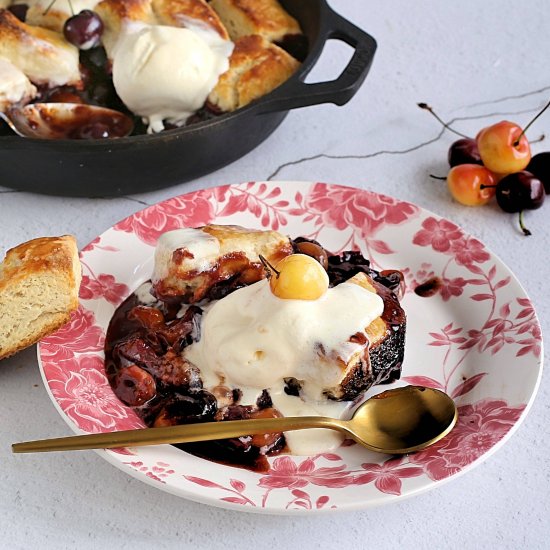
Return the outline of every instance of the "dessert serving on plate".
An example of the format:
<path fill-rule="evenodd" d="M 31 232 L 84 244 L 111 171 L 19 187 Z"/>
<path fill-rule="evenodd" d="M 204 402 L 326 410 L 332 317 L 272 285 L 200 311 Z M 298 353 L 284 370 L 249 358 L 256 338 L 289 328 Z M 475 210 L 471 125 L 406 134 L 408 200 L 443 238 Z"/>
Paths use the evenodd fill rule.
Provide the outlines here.
<path fill-rule="evenodd" d="M 306 53 L 305 39 L 297 21 L 286 12 L 276 0 L 220 0 L 210 3 L 200 0 L 81 0 L 70 3 L 65 0 L 29 0 L 24 3 L 7 0 L 0 5 L 0 110 L 6 112 L 32 102 L 63 103 L 82 103 L 107 107 L 127 113 L 135 118 L 135 133 L 155 132 L 186 125 L 239 109 L 276 88 L 297 70 Z M 107 130 L 99 137 L 112 137 Z"/>
<path fill-rule="evenodd" d="M 109 324 L 105 348 L 107 377 L 120 400 L 134 409 L 147 425 L 156 427 L 188 423 L 277 416 L 314 415 L 342 416 L 372 385 L 398 380 L 403 359 L 406 319 L 398 300 L 402 278 L 399 271 L 376 272 L 359 252 L 345 252 L 340 255 L 330 254 L 317 242 L 302 238 L 291 239 L 276 231 L 251 230 L 236 226 L 209 225 L 166 232 L 157 241 L 153 276 L 120 305 Z M 307 431 L 269 434 L 181 446 L 188 451 L 216 460 L 261 470 L 267 468 L 266 456 L 283 452 L 309 456 L 336 448 L 343 442 L 339 434 L 320 429 Z"/>

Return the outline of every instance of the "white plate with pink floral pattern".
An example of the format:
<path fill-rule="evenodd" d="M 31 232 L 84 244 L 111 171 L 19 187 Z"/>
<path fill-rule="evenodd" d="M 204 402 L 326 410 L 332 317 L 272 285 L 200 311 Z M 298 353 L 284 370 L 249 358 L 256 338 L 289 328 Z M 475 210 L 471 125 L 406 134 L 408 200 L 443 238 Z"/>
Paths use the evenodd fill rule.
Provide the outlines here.
<path fill-rule="evenodd" d="M 315 238 L 331 251 L 360 248 L 376 268 L 403 270 L 408 288 L 402 303 L 408 315 L 406 350 L 401 382 L 443 389 L 455 399 L 459 409 L 459 423 L 447 438 L 422 452 L 398 458 L 366 451 L 358 445 L 343 446 L 334 452 L 311 456 L 279 456 L 270 459 L 270 471 L 261 474 L 200 459 L 168 445 L 98 452 L 108 461 L 141 480 L 185 498 L 238 510 L 272 513 L 307 513 L 374 506 L 398 500 L 434 487 L 480 463 L 507 440 L 525 416 L 536 393 L 542 369 L 542 343 L 540 327 L 531 302 L 508 268 L 479 242 L 457 226 L 414 205 L 368 191 L 343 186 L 306 182 L 253 182 L 198 191 L 172 198 L 128 217 L 92 241 L 82 252 L 83 279 L 80 294 L 81 306 L 68 325 L 42 342 L 38 351 L 43 377 L 54 404 L 75 432 L 103 432 L 143 427 L 141 420 L 115 397 L 104 374 L 103 351 L 105 331 L 114 310 L 128 294 L 150 277 L 155 243 L 160 234 L 171 229 L 215 223 L 280 230 L 292 237 L 305 236 Z M 443 282 L 439 292 L 429 298 L 416 295 L 413 288 L 435 276 Z"/>

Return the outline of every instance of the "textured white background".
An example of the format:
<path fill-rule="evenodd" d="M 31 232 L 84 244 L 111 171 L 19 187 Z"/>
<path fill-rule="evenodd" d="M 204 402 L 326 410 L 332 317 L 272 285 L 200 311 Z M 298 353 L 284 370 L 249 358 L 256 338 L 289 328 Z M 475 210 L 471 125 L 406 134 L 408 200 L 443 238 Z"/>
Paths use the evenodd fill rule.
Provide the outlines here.
<path fill-rule="evenodd" d="M 0 253 L 32 237 L 70 233 L 76 235 L 81 247 L 120 219 L 148 205 L 174 195 L 207 186 L 268 178 L 323 181 L 363 187 L 411 201 L 449 218 L 483 241 L 514 270 L 535 304 L 543 326 L 543 335 L 549 334 L 550 302 L 548 298 L 550 203 L 525 217 L 534 235 L 526 239 L 517 232 L 515 217 L 500 212 L 496 206 L 474 209 L 452 203 L 442 183 L 429 179 L 428 173 L 445 174 L 447 149 L 454 138 L 415 105 L 422 100 L 434 105 L 445 119 L 458 118 L 457 127 L 473 136 L 483 126 L 506 117 L 522 125 L 550 98 L 550 4 L 545 0 L 464 0 L 460 2 L 387 0 L 383 2 L 332 0 L 332 7 L 378 38 L 379 48 L 371 73 L 357 96 L 346 107 L 320 106 L 293 112 L 273 136 L 245 158 L 200 180 L 149 194 L 113 199 L 74 199 L 27 194 L 0 187 Z M 12 456 L 9 445 L 16 440 L 68 435 L 68 429 L 51 404 L 42 385 L 33 348 L 2 362 L 0 370 L 0 548 L 209 548 L 213 549 L 272 548 L 367 548 L 548 548 L 550 544 L 550 384 L 546 375 L 528 419 L 507 444 L 484 464 L 432 492 L 383 508 L 315 517 L 283 517 L 250 515 L 212 508 L 179 499 L 130 478 L 91 452 L 44 455 Z M 347 59 L 348 51 L 342 46 L 328 47 L 310 79 L 334 78 Z M 534 146 L 535 152 L 550 148 L 550 112 L 531 129 L 531 139 L 545 132 L 548 140 Z M 320 154 L 324 157 L 310 161 L 302 159 Z"/>

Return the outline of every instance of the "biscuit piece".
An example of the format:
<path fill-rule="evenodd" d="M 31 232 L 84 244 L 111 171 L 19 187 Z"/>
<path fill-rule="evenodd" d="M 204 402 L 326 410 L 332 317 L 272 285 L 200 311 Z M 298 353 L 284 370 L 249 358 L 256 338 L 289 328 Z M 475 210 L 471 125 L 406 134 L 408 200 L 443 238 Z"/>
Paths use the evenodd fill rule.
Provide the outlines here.
<path fill-rule="evenodd" d="M 160 24 L 178 27 L 186 27 L 193 28 L 197 30 L 212 30 L 218 34 L 223 40 L 229 40 L 229 35 L 217 14 L 205 0 L 152 0 L 153 10 Z"/>
<path fill-rule="evenodd" d="M 250 284 L 266 277 L 266 272 L 260 260 L 260 254 L 273 266 L 293 252 L 292 245 L 287 237 L 275 231 L 266 231 L 246 229 L 239 226 L 223 225 L 209 225 L 199 228 L 186 228 L 165 233 L 159 240 L 155 253 L 155 270 L 152 278 L 154 294 L 161 299 L 181 298 L 188 303 L 195 303 L 205 298 L 216 284 L 230 279 L 239 284 Z"/>
<path fill-rule="evenodd" d="M 96 5 L 95 10 L 102 19 L 104 24 L 104 31 L 102 37 L 102 41 L 108 55 L 112 59 L 114 46 L 122 32 L 134 25 L 138 28 L 139 24 L 154 25 L 158 24 L 177 27 L 193 27 L 197 29 L 214 30 L 223 40 L 228 40 L 228 33 L 215 12 L 204 0 L 104 0 Z"/>
<path fill-rule="evenodd" d="M 104 25 L 104 30 L 102 36 L 102 42 L 108 55 L 112 60 L 113 50 L 115 45 L 121 33 L 126 26 L 134 24 L 138 25 L 141 23 L 152 25 L 157 23 L 156 17 L 153 11 L 151 0 L 104 0 L 96 5 L 95 10 L 102 20 Z"/>
<path fill-rule="evenodd" d="M 15 104 L 22 104 L 26 103 L 36 96 L 37 90 L 31 83 L 21 70 L 4 58 L 0 58 L 0 112 L 5 112 L 11 106 Z"/>
<path fill-rule="evenodd" d="M 78 294 L 81 278 L 81 270 L 75 238 L 70 236 L 38 238 L 24 243 L 8 251 L 4 260 L 0 265 L 0 359 L 11 355 L 22 349 L 31 345 L 58 329 L 69 321 L 71 312 L 78 308 Z"/>
<path fill-rule="evenodd" d="M 364 273 L 358 273 L 346 282 L 357 284 L 368 291 L 377 293 L 382 299 L 384 303 L 384 310 L 381 316 L 377 318 L 365 329 L 366 339 L 363 353 L 358 353 L 346 363 L 340 360 L 340 367 L 342 371 L 341 380 L 337 386 L 325 389 L 325 393 L 330 399 L 339 400 L 351 400 L 360 395 L 373 385 L 391 382 L 400 377 L 405 345 L 406 316 L 395 294 L 387 288 Z"/>
<path fill-rule="evenodd" d="M 261 35 L 268 40 L 273 42 L 282 40 L 287 35 L 302 34 L 298 22 L 285 11 L 277 0 L 213 0 L 209 3 L 217 12 L 228 31 L 232 40 L 235 41 L 244 36 L 255 34 Z"/>
<path fill-rule="evenodd" d="M 235 47 L 230 59 L 230 68 L 220 78 L 217 84 L 208 97 L 208 102 L 213 108 L 222 112 L 231 112 L 248 104 L 252 101 L 267 94 L 287 80 L 300 66 L 299 62 L 282 49 L 259 35 L 250 35 L 238 39 L 235 43 Z"/>
<path fill-rule="evenodd" d="M 77 48 L 69 43 L 59 33 L 25 24 L 7 10 L 0 10 L 0 56 L 5 58 L 18 68 L 35 84 L 44 84 L 51 87 L 56 86 L 68 85 L 81 86 L 81 80 L 79 68 L 79 52 Z"/>

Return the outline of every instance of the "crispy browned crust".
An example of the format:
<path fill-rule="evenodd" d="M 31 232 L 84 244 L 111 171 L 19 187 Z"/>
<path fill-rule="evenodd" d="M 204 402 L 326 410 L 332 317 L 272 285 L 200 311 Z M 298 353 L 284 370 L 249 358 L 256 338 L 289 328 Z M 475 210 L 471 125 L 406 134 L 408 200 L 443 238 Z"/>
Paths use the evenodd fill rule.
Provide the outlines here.
<path fill-rule="evenodd" d="M 229 40 L 229 35 L 226 29 L 215 10 L 204 0 L 153 0 L 152 4 L 153 10 L 161 24 L 179 27 L 187 27 L 190 19 L 203 24 L 216 32 L 225 40 Z"/>
<path fill-rule="evenodd" d="M 48 29 L 27 24 L 21 21 L 6 9 L 0 9 L 0 57 L 4 57 L 18 67 L 36 84 L 49 84 L 47 77 L 39 78 L 33 77 L 33 72 L 43 72 L 45 67 L 52 66 L 64 59 L 64 55 L 76 55 L 74 75 L 62 84 L 81 85 L 81 80 L 77 65 L 78 61 L 78 51 L 64 39 L 62 35 Z"/>
<path fill-rule="evenodd" d="M 212 0 L 211 5 L 218 13 L 233 40 L 247 35 L 258 34 L 271 41 L 277 41 L 290 34 L 301 34 L 301 30 L 298 22 L 284 10 L 277 0 Z"/>
<path fill-rule="evenodd" d="M 0 359 L 10 356 L 23 349 L 37 342 L 61 327 L 69 321 L 71 313 L 78 308 L 78 294 L 81 278 L 81 271 L 76 241 L 73 236 L 68 235 L 59 237 L 44 237 L 31 240 L 9 250 L 0 266 L 0 295 L 4 294 L 9 297 L 10 290 L 20 281 L 30 276 L 42 273 L 54 274 L 63 282 L 71 296 L 70 301 L 66 310 L 52 315 L 50 320 L 41 331 L 27 336 L 8 348 L 0 351 Z"/>
<path fill-rule="evenodd" d="M 230 58 L 230 69 L 221 76 L 216 86 L 209 96 L 208 102 L 220 111 L 229 112 L 242 107 L 270 92 L 288 79 L 300 66 L 299 62 L 282 49 L 259 35 L 249 35 L 241 38 L 236 41 L 234 50 Z"/>
<path fill-rule="evenodd" d="M 348 365 L 342 364 L 343 372 L 341 384 L 336 388 L 331 388 L 326 392 L 328 397 L 337 400 L 353 400 L 373 385 L 391 382 L 399 378 L 404 355 L 406 324 L 406 316 L 395 294 L 365 274 L 360 272 L 349 280 L 372 292 L 376 292 L 384 301 L 384 313 L 370 324 L 366 329 L 369 345 L 364 356 L 356 358 Z M 395 323 L 388 322 L 390 318 L 400 320 Z"/>
<path fill-rule="evenodd" d="M 94 9 L 102 19 L 104 25 L 103 42 L 109 56 L 121 31 L 123 24 L 130 22 L 142 22 L 148 24 L 154 24 L 156 20 L 153 12 L 151 0 L 104 0 L 98 3 Z"/>
<path fill-rule="evenodd" d="M 151 0 L 104 0 L 98 3 L 94 9 L 101 17 L 104 23 L 120 29 L 120 26 L 123 21 L 138 21 L 153 24 L 155 21 Z"/>

